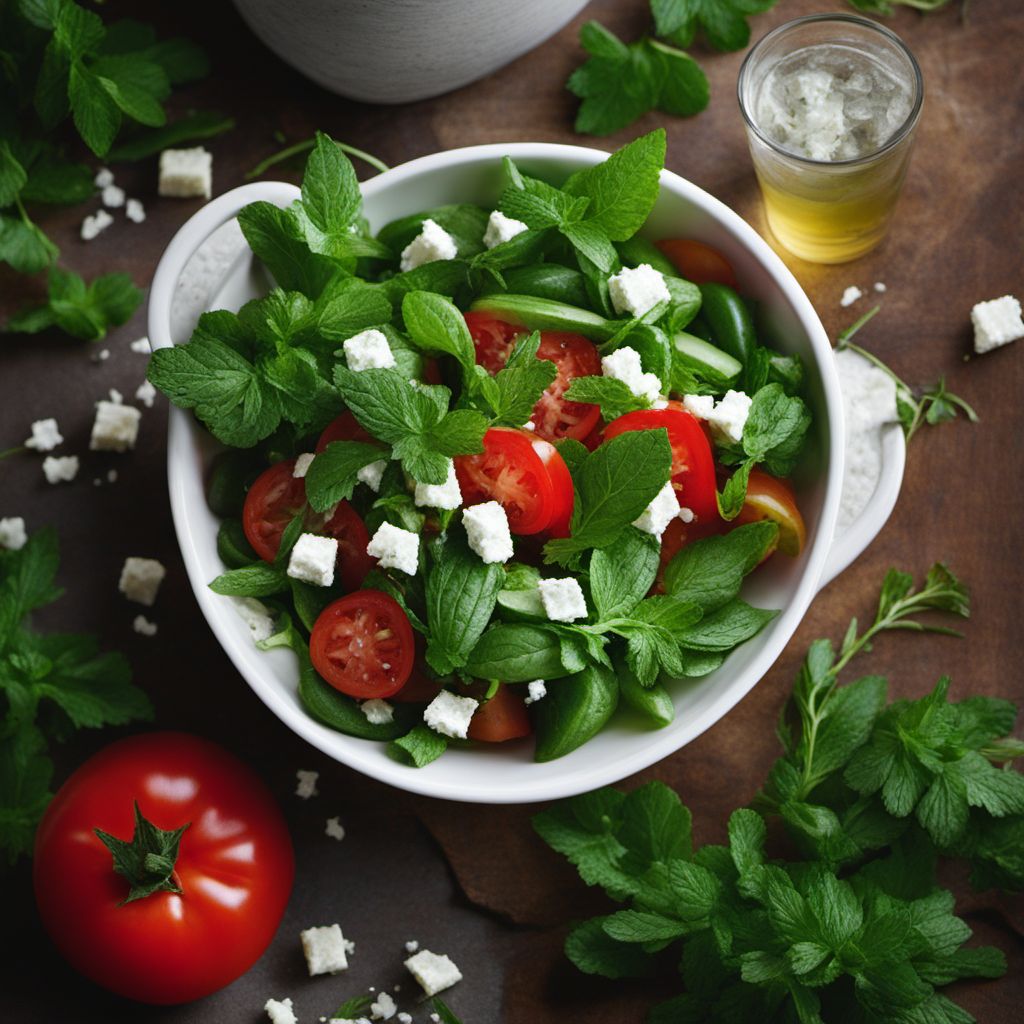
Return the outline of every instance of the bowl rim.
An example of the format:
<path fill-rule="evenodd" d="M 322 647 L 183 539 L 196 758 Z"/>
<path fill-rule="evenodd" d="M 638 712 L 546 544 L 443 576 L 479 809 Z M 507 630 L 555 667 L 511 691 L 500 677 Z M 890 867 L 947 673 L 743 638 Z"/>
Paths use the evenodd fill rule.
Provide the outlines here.
<path fill-rule="evenodd" d="M 273 671 L 255 671 L 242 651 L 251 652 L 251 639 L 228 629 L 221 608 L 216 608 L 193 536 L 184 479 L 194 471 L 188 455 L 194 455 L 193 430 L 198 429 L 188 411 L 170 407 L 168 441 L 168 482 L 175 529 L 190 582 L 205 619 L 230 660 L 257 696 L 288 728 L 329 757 L 376 780 L 413 794 L 468 803 L 499 804 L 531 803 L 576 795 L 618 782 L 680 750 L 721 719 L 759 683 L 792 638 L 818 588 L 833 541 L 843 477 L 844 430 L 840 389 L 828 336 L 807 295 L 780 258 L 757 232 L 729 207 L 675 172 L 663 169 L 659 185 L 702 210 L 760 263 L 777 285 L 806 334 L 821 383 L 828 436 L 826 477 L 818 528 L 792 596 L 775 621 L 773 635 L 742 674 L 701 713 L 691 718 L 682 732 L 644 732 L 646 742 L 627 755 L 567 770 L 563 761 L 548 762 L 549 773 L 497 787 L 490 778 L 437 779 L 429 766 L 417 769 L 379 754 L 379 744 L 338 732 L 314 719 L 285 692 Z M 416 158 L 360 183 L 364 201 L 434 169 L 492 162 L 506 155 L 518 160 L 547 159 L 576 170 L 606 160 L 608 152 L 569 144 L 516 142 L 468 146 Z M 262 182 L 278 200 L 299 189 L 282 182 Z M 339 740 L 346 745 L 343 755 L 335 748 Z M 206 238 L 195 239 L 196 248 Z"/>

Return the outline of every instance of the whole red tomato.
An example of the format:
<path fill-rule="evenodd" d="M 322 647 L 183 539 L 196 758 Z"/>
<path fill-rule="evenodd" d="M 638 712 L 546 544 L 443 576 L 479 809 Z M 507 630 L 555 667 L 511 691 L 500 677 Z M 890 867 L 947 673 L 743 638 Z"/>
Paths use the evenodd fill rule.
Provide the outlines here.
<path fill-rule="evenodd" d="M 287 903 L 294 875 L 294 857 L 285 821 L 265 786 L 245 765 L 214 744 L 184 733 L 139 734 L 111 745 L 81 766 L 59 790 L 42 819 L 35 841 L 34 888 L 41 919 L 55 944 L 77 970 L 115 993 L 150 1004 L 176 1004 L 200 998 L 232 982 L 258 959 L 274 935 Z"/>

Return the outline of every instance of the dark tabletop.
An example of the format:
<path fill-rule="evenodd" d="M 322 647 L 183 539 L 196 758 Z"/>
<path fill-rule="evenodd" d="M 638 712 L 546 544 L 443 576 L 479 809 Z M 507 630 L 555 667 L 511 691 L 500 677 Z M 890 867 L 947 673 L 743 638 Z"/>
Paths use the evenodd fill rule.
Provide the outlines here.
<path fill-rule="evenodd" d="M 113 386 L 130 396 L 143 378 L 145 359 L 127 346 L 145 332 L 145 308 L 106 341 L 110 359 L 93 363 L 89 346 L 60 336 L 4 337 L 0 354 L 0 450 L 22 442 L 33 419 L 56 415 L 70 451 L 84 456 L 77 482 L 48 486 L 34 454 L 0 462 L 0 515 L 24 515 L 31 530 L 52 523 L 61 532 L 63 600 L 39 617 L 44 627 L 96 631 L 105 645 L 126 651 L 163 727 L 185 729 L 213 738 L 259 769 L 287 814 L 299 860 L 294 896 L 273 946 L 249 973 L 222 992 L 189 1007 L 140 1011 L 79 980 L 53 951 L 34 916 L 27 863 L 2 879 L 3 1019 L 20 1022 L 90 1021 L 256 1022 L 266 998 L 291 996 L 305 1024 L 367 987 L 400 984 L 409 1010 L 417 987 L 400 966 L 407 938 L 450 954 L 466 975 L 448 1001 L 468 1024 L 640 1021 L 656 994 L 646 986 L 596 982 L 576 974 L 560 953 L 567 923 L 603 905 L 529 830 L 530 807 L 471 807 L 398 794 L 323 757 L 283 727 L 237 675 L 204 623 L 187 582 L 173 533 L 165 486 L 165 401 L 144 414 L 138 448 L 125 457 L 86 451 L 94 403 Z M 934 559 L 946 559 L 972 588 L 974 616 L 962 641 L 886 636 L 864 665 L 890 677 L 893 694 L 920 695 L 943 673 L 952 674 L 954 696 L 973 691 L 1024 699 L 1019 667 L 1024 491 L 1020 478 L 1021 348 L 970 359 L 970 308 L 976 301 L 1023 291 L 1021 172 L 1024 167 L 1024 20 L 1018 0 L 975 0 L 963 25 L 955 5 L 927 18 L 906 10 L 888 21 L 912 47 L 924 70 L 927 97 L 906 189 L 887 244 L 866 259 L 834 269 L 787 260 L 833 336 L 873 299 L 842 310 L 838 299 L 847 285 L 886 282 L 883 309 L 861 339 L 915 385 L 942 375 L 981 412 L 982 424 L 955 423 L 915 438 L 899 505 L 869 552 L 818 597 L 787 651 L 754 691 L 726 718 L 686 748 L 626 784 L 657 777 L 675 786 L 692 809 L 697 841 L 720 841 L 728 812 L 750 800 L 777 751 L 772 725 L 810 639 L 840 635 L 850 616 L 870 614 L 883 572 L 893 564 L 921 573 Z M 436 99 L 389 109 L 354 103 L 326 94 L 266 52 L 227 5 L 180 0 L 174 4 L 108 3 L 103 9 L 155 21 L 163 32 L 190 35 L 215 55 L 214 76 L 175 95 L 172 110 L 217 108 L 236 116 L 237 129 L 212 143 L 215 193 L 240 184 L 243 172 L 276 148 L 275 132 L 294 142 L 321 128 L 392 163 L 467 144 L 525 140 L 576 142 L 610 148 L 660 124 L 669 130 L 668 166 L 722 199 L 761 230 L 765 228 L 733 90 L 742 55 L 696 52 L 713 82 L 710 108 L 690 121 L 651 115 L 616 138 L 594 140 L 571 133 L 574 100 L 561 86 L 581 57 L 576 40 L 582 17 L 532 53 L 476 84 Z M 163 247 L 200 201 L 157 200 L 155 160 L 116 167 L 117 182 L 147 204 L 144 226 L 118 225 L 87 245 L 76 236 L 83 210 L 58 211 L 43 224 L 61 246 L 65 263 L 88 276 L 121 269 L 146 288 Z M 982 1022 L 1020 1021 L 1024 982 L 1021 902 L 973 895 L 953 877 L 962 910 L 980 938 L 1005 950 L 1011 970 L 1004 980 L 962 986 L 955 996 Z M 116 592 L 119 568 L 127 555 L 157 556 L 170 570 L 151 617 L 160 624 L 156 638 L 139 637 L 130 626 L 138 610 Z M 302 927 L 338 920 L 358 947 L 347 975 L 308 980 L 296 936 Z M 628 39 L 645 31 L 646 0 L 600 0 L 586 11 Z M 58 781 L 119 731 L 80 734 L 57 752 Z M 844 4 L 786 0 L 754 22 L 755 37 L 791 17 Z M 33 284 L 0 272 L 0 317 L 33 296 Z M 320 797 L 304 803 L 292 795 L 298 767 L 320 771 Z M 349 834 L 341 844 L 323 835 L 325 817 L 339 815 Z M 120 472 L 116 484 L 92 485 L 110 467 Z"/>

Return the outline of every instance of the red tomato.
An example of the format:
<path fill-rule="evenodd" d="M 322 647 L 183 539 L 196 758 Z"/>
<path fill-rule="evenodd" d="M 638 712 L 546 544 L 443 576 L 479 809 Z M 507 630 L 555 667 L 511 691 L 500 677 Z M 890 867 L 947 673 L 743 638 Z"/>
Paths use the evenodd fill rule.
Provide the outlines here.
<path fill-rule="evenodd" d="M 610 439 L 628 431 L 666 427 L 672 451 L 672 482 L 681 506 L 690 507 L 700 522 L 717 519 L 716 478 L 712 450 L 698 420 L 676 403 L 670 403 L 668 409 L 631 412 L 617 418 L 605 428 L 605 438 Z"/>
<path fill-rule="evenodd" d="M 662 253 L 669 259 L 684 278 L 696 284 L 716 282 L 738 290 L 739 286 L 734 272 L 728 261 L 714 248 L 696 240 L 678 239 L 668 239 L 655 243 Z"/>
<path fill-rule="evenodd" d="M 360 699 L 390 697 L 403 687 L 411 673 L 414 661 L 415 643 L 412 628 L 401 606 L 390 595 L 377 590 L 368 589 L 354 592 L 328 605 L 316 620 L 311 634 L 310 655 L 314 666 L 323 678 L 337 690 Z"/>
<path fill-rule="evenodd" d="M 569 533 L 569 525 L 574 506 L 574 490 L 571 474 L 563 458 L 549 441 L 535 438 L 532 447 L 544 465 L 551 481 L 554 503 L 554 511 L 545 529 L 552 537 L 567 537 Z"/>
<path fill-rule="evenodd" d="M 350 411 L 346 410 L 327 425 L 319 437 L 315 449 L 316 454 L 323 452 L 329 443 L 336 441 L 350 441 L 373 442 L 374 440 L 359 424 L 355 417 Z"/>
<path fill-rule="evenodd" d="M 485 312 L 479 311 L 471 311 L 463 314 L 474 343 L 477 363 L 485 368 L 491 374 L 496 373 L 505 366 L 517 337 L 523 333 L 524 329 L 496 318 Z"/>
<path fill-rule="evenodd" d="M 497 743 L 528 736 L 532 731 L 530 720 L 522 696 L 511 687 L 505 684 L 499 684 L 497 691 L 491 699 L 481 704 L 472 717 L 468 729 L 468 737 L 473 740 L 492 743 Z"/>
<path fill-rule="evenodd" d="M 294 875 L 293 851 L 285 823 L 268 790 L 249 768 L 209 741 L 180 733 L 142 734 L 115 742 L 86 762 L 63 785 L 47 809 L 36 835 L 33 883 L 40 916 L 54 943 L 77 970 L 114 993 L 150 1004 L 167 1005 L 196 1000 L 227 985 L 251 967 L 273 938 L 287 903 Z M 127 903 L 129 881 L 114 872 L 112 854 L 94 832 L 97 828 L 127 842 L 133 837 L 135 802 L 144 817 L 163 831 L 185 827 L 170 879 L 182 892 L 159 891 Z"/>
<path fill-rule="evenodd" d="M 742 510 L 733 522 L 737 525 L 768 519 L 778 523 L 779 531 L 776 547 L 785 555 L 798 556 L 806 543 L 806 528 L 791 487 L 788 482 L 755 469 L 750 474 L 746 499 Z"/>
<path fill-rule="evenodd" d="M 260 558 L 268 562 L 273 562 L 279 549 L 283 532 L 293 517 L 302 511 L 306 503 L 304 483 L 302 479 L 293 477 L 294 460 L 287 460 L 275 464 L 266 470 L 254 481 L 245 498 L 242 519 L 244 533 L 251 546 Z"/>
<path fill-rule="evenodd" d="M 595 346 L 581 335 L 566 332 L 544 331 L 536 357 L 556 363 L 557 373 L 554 380 L 535 405 L 531 420 L 535 425 L 537 435 L 551 442 L 567 437 L 583 441 L 599 421 L 600 407 L 590 403 L 573 402 L 562 397 L 575 377 L 601 375 L 600 357 Z"/>
<path fill-rule="evenodd" d="M 571 516 L 572 500 L 571 480 L 567 493 L 560 470 L 568 471 L 561 457 L 550 444 L 525 431 L 491 427 L 484 436 L 484 450 L 482 454 L 457 456 L 454 462 L 465 506 L 496 499 L 505 509 L 511 532 L 521 535 L 534 534 L 567 520 L 566 503 Z M 560 480 L 556 493 L 555 479 Z"/>
<path fill-rule="evenodd" d="M 338 552 L 336 565 L 342 585 L 349 591 L 357 590 L 376 563 L 374 559 L 366 553 L 366 549 L 370 539 L 368 532 L 361 518 L 352 506 L 346 501 L 342 500 L 338 504 L 333 516 L 323 525 L 324 532 L 338 540 Z"/>

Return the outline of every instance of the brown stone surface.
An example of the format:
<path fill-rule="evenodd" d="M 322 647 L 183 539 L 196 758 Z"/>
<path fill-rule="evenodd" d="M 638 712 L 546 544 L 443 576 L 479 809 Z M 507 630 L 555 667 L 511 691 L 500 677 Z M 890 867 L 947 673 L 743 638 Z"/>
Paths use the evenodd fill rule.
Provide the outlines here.
<path fill-rule="evenodd" d="M 47 944 L 32 912 L 26 865 L 5 877 L 0 946 L 19 951 L 2 966 L 5 1021 L 80 1021 L 256 1022 L 266 997 L 292 995 L 306 1023 L 367 986 L 400 983 L 409 1002 L 415 985 L 401 971 L 402 943 L 410 937 L 451 954 L 467 975 L 449 1000 L 468 1024 L 640 1021 L 655 993 L 645 986 L 596 983 L 577 974 L 559 953 L 565 924 L 603 905 L 531 834 L 528 808 L 471 808 L 396 794 L 320 756 L 284 730 L 238 677 L 208 631 L 189 590 L 173 535 L 164 482 L 164 401 L 144 416 L 139 450 L 125 457 L 85 454 L 80 479 L 72 485 L 48 486 L 33 454 L 0 462 L 0 515 L 24 514 L 33 529 L 51 522 L 61 531 L 66 598 L 39 619 L 50 628 L 96 630 L 107 644 L 125 650 L 157 707 L 159 725 L 208 734 L 261 768 L 288 813 L 299 856 L 298 883 L 283 927 L 271 949 L 251 972 L 225 991 L 192 1007 L 144 1012 L 106 996 L 73 976 Z M 864 664 L 891 677 L 893 693 L 919 696 L 944 672 L 954 676 L 954 694 L 977 691 L 1023 699 L 1016 634 L 1021 611 L 1022 488 L 1019 479 L 1021 351 L 1014 348 L 969 361 L 969 309 L 976 301 L 1022 290 L 1024 210 L 1019 191 L 1024 155 L 1024 21 L 1018 0 L 974 0 L 966 26 L 952 7 L 927 18 L 905 10 L 890 20 L 922 63 L 928 92 L 914 160 L 890 239 L 881 250 L 855 264 L 829 269 L 788 260 L 833 335 L 875 297 L 844 311 L 837 302 L 846 285 L 886 282 L 883 310 L 862 337 L 912 383 L 929 383 L 941 374 L 982 413 L 981 426 L 948 425 L 915 439 L 901 501 L 887 528 L 863 558 L 819 597 L 787 652 L 748 698 L 696 742 L 627 784 L 656 777 L 676 786 L 693 809 L 698 841 L 720 840 L 727 812 L 749 800 L 777 751 L 772 727 L 807 642 L 820 635 L 838 636 L 851 615 L 869 615 L 880 576 L 893 563 L 921 572 L 935 558 L 947 559 L 972 587 L 975 614 L 964 640 L 887 637 Z M 217 107 L 238 117 L 236 131 L 212 143 L 217 193 L 241 183 L 243 172 L 276 147 L 275 130 L 294 142 L 320 127 L 393 163 L 454 146 L 519 139 L 576 142 L 610 148 L 660 123 L 669 129 L 669 167 L 720 197 L 762 230 L 759 202 L 733 92 L 741 55 L 697 54 L 713 80 L 711 108 L 691 121 L 652 116 L 608 141 L 579 138 L 570 131 L 574 102 L 561 85 L 579 58 L 575 23 L 539 49 L 478 84 L 430 101 L 386 109 L 333 98 L 278 62 L 253 39 L 229 7 L 188 1 L 172 5 L 108 4 L 203 42 L 215 56 L 215 77 L 175 98 L 178 109 Z M 110 335 L 108 362 L 92 363 L 86 347 L 62 337 L 4 338 L 0 352 L 0 449 L 21 442 L 34 418 L 57 414 L 70 452 L 86 453 L 93 402 L 113 386 L 130 395 L 143 377 L 145 359 L 127 348 L 145 329 L 142 309 L 132 323 Z M 148 205 L 143 226 L 119 224 L 87 246 L 76 238 L 83 209 L 55 212 L 44 221 L 69 265 L 87 275 L 122 269 L 147 286 L 162 249 L 197 202 L 155 199 L 155 160 L 117 168 L 118 182 Z M 1019 1021 L 1024 961 L 1020 902 L 965 895 L 963 906 L 980 937 L 1005 949 L 1012 969 L 1004 980 L 963 986 L 957 997 L 983 1022 Z M 152 616 L 161 627 L 154 640 L 131 633 L 134 611 L 115 591 L 119 566 L 128 554 L 160 557 L 171 570 Z M 306 980 L 296 935 L 300 927 L 338 919 L 359 946 L 347 977 Z M 644 0 L 602 0 L 587 11 L 629 39 L 644 31 Z M 115 733 L 80 734 L 57 753 L 60 778 Z M 789 17 L 844 4 L 790 0 L 754 21 L 756 36 Z M 322 797 L 305 805 L 291 796 L 295 768 L 319 768 Z M 15 309 L 37 286 L 0 272 L 0 315 Z M 339 846 L 322 834 L 325 817 L 339 813 L 350 834 Z M 111 466 L 121 473 L 116 485 L 91 486 Z"/>

